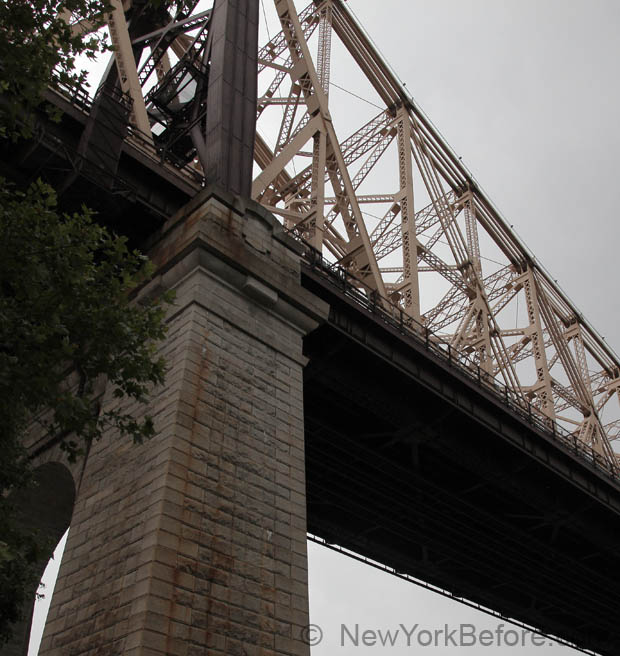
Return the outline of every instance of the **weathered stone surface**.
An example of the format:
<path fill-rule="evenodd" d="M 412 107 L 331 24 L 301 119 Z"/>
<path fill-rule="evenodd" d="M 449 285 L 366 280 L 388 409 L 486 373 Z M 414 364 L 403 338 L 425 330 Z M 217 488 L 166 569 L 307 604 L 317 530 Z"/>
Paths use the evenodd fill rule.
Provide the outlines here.
<path fill-rule="evenodd" d="M 210 188 L 170 221 L 152 245 L 151 255 L 160 273 L 146 293 L 154 293 L 157 287 L 176 289 L 176 301 L 169 320 L 170 330 L 163 351 L 170 364 L 166 386 L 155 395 L 149 409 L 156 419 L 157 437 L 139 447 L 123 443 L 111 434 L 92 446 L 82 475 L 67 545 L 41 647 L 40 654 L 308 654 L 308 648 L 299 642 L 300 627 L 307 623 L 307 590 L 302 371 L 302 337 L 327 315 L 325 305 L 300 287 L 298 253 L 272 217 L 256 205 L 247 206 Z"/>

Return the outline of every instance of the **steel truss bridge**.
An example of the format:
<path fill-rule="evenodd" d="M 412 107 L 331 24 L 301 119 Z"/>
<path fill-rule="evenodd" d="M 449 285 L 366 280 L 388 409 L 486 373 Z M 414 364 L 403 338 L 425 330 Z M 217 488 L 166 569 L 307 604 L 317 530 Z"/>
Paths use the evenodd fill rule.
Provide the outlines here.
<path fill-rule="evenodd" d="M 107 223 L 140 244 L 197 191 L 211 183 L 257 200 L 304 246 L 304 285 L 331 302 L 330 322 L 308 337 L 305 387 L 309 530 L 317 535 L 585 648 L 612 655 L 620 645 L 617 622 L 618 518 L 620 511 L 620 458 L 612 447 L 620 432 L 620 362 L 516 236 L 396 78 L 341 0 L 316 0 L 299 9 L 292 0 L 275 0 L 273 7 L 281 30 L 258 47 L 258 2 L 216 0 L 211 8 L 193 0 L 177 15 L 139 0 L 114 1 L 107 22 L 114 53 L 93 99 L 51 87 L 46 98 L 64 111 L 61 124 L 41 120 L 35 145 L 23 145 L 11 163 L 12 175 L 24 181 L 41 174 L 56 186 L 67 208 L 89 199 Z M 338 124 L 330 96 L 331 49 L 336 40 L 368 85 L 377 114 Z M 91 28 L 83 22 L 71 25 L 77 33 Z"/>
<path fill-rule="evenodd" d="M 507 388 L 511 399 L 551 430 L 570 435 L 604 468 L 617 473 L 617 459 L 611 444 L 619 435 L 620 365 L 617 358 L 520 242 L 454 154 L 415 105 L 341 1 L 312 2 L 299 12 L 291 0 L 274 3 L 282 30 L 258 50 L 258 91 L 246 83 L 243 97 L 227 97 L 226 111 L 257 93 L 252 196 L 281 219 L 285 227 L 358 280 L 360 290 L 373 294 L 397 314 L 403 313 L 410 326 L 430 331 L 433 342 L 486 380 Z M 115 1 L 116 10 L 107 18 L 117 66 L 109 66 L 94 106 L 111 131 L 127 112 L 129 122 L 125 142 L 195 190 L 207 180 L 217 180 L 219 163 L 210 160 L 209 127 L 209 88 L 215 97 L 222 82 L 211 69 L 213 12 L 192 1 L 186 13 L 173 18 L 164 10 L 148 10 L 146 3 Z M 339 131 L 330 113 L 330 52 L 335 34 L 367 80 L 370 93 L 384 108 L 358 127 L 350 119 Z M 97 153 L 103 170 L 116 166 L 114 153 Z M 241 157 L 228 157 L 229 170 L 240 169 Z M 96 153 L 96 135 L 80 149 Z M 527 309 L 515 328 L 515 307 Z M 123 93 L 113 100 L 105 88 Z M 82 97 L 82 109 L 94 102 Z M 254 128 L 247 117 L 244 132 Z M 244 133 L 231 136 L 243 143 Z M 74 30 L 88 29 L 80 23 Z"/>

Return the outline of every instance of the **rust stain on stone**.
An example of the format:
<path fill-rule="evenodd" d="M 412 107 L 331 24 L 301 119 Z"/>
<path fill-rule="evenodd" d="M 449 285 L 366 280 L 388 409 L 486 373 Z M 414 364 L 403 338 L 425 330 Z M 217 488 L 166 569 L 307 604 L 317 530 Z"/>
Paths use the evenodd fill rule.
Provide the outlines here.
<path fill-rule="evenodd" d="M 207 376 L 209 359 L 211 354 L 207 344 L 207 339 L 210 331 L 205 330 L 201 349 L 200 362 L 196 383 L 196 392 L 193 403 L 192 420 L 192 427 L 190 433 L 189 444 L 187 448 L 187 457 L 185 471 L 185 477 L 183 489 L 183 497 L 187 499 L 187 491 L 189 483 L 189 475 L 193 458 L 192 449 L 196 438 L 198 406 L 200 401 L 203 379 Z M 170 610 L 168 614 L 168 625 L 166 633 L 166 653 L 171 653 L 173 636 L 172 635 L 172 626 L 173 618 L 177 609 L 177 592 L 180 587 L 180 577 L 183 569 L 188 568 L 188 563 L 180 565 L 178 556 L 180 548 L 178 548 L 176 564 L 173 571 L 172 583 L 173 587 L 173 592 L 170 601 Z M 197 569 L 199 563 L 195 562 L 194 569 Z M 179 547 L 181 538 L 177 536 L 179 543 Z M 185 521 L 182 516 L 181 521 Z"/>

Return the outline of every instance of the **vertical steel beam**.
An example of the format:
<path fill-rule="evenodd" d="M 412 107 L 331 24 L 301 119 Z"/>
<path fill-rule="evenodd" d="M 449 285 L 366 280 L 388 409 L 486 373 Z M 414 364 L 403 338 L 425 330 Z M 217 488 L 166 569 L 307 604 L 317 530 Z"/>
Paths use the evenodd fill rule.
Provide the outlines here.
<path fill-rule="evenodd" d="M 331 3 L 327 2 L 322 8 L 320 12 L 319 41 L 317 60 L 317 72 L 321 85 L 326 96 L 330 95 L 329 94 L 330 66 L 331 54 L 332 16 L 332 10 Z"/>
<path fill-rule="evenodd" d="M 555 411 L 552 390 L 552 379 L 545 349 L 545 340 L 543 332 L 537 288 L 532 268 L 529 264 L 523 278 L 523 287 L 525 294 L 527 315 L 529 324 L 528 332 L 532 342 L 532 351 L 534 358 L 538 388 L 537 393 L 540 399 L 540 410 L 552 419 L 555 419 Z"/>
<path fill-rule="evenodd" d="M 208 87 L 206 127 L 206 161 L 205 176 L 207 183 L 213 183 L 232 193 L 250 196 L 252 179 L 253 151 L 255 136 L 257 93 L 257 68 L 259 0 L 215 0 L 210 28 L 212 32 L 211 63 Z"/>
<path fill-rule="evenodd" d="M 310 228 L 309 240 L 313 247 L 320 251 L 324 240 L 325 206 L 325 178 L 326 162 L 327 140 L 325 130 L 320 130 L 314 136 L 312 172 L 311 203 L 311 207 L 315 214 L 311 221 Z"/>
<path fill-rule="evenodd" d="M 406 312 L 420 323 L 420 301 L 417 256 L 417 244 L 414 207 L 413 173 L 411 158 L 411 139 L 410 124 L 406 109 L 401 107 L 397 124 L 398 136 L 399 171 L 399 183 L 400 189 L 398 196 L 401 212 L 402 255 L 403 259 L 404 303 Z"/>

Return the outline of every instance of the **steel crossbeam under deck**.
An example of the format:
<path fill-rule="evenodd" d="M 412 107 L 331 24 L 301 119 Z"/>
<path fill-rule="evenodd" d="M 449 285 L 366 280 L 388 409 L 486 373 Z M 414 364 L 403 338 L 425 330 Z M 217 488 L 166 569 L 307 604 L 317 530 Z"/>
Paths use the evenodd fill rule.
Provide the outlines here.
<path fill-rule="evenodd" d="M 321 538 L 433 585 L 585 649 L 615 656 L 620 648 L 620 633 L 613 608 L 617 608 L 617 582 L 610 573 L 620 571 L 618 545 L 620 518 L 620 485 L 550 434 L 535 427 L 426 346 L 422 340 L 406 335 L 351 300 L 334 281 L 308 266 L 304 274 L 306 287 L 330 302 L 330 321 L 306 339 L 305 354 L 311 359 L 304 376 L 304 394 L 308 495 L 308 530 Z"/>

